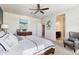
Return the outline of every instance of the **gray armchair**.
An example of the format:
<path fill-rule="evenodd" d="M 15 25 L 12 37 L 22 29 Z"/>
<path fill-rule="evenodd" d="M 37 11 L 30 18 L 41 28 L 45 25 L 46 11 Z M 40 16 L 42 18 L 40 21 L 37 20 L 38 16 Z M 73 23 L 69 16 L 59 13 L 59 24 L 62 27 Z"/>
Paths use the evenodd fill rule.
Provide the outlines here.
<path fill-rule="evenodd" d="M 79 33 L 75 32 L 69 32 L 69 38 L 64 40 L 64 47 L 68 46 L 74 49 L 74 53 L 78 48 L 79 50 Z"/>

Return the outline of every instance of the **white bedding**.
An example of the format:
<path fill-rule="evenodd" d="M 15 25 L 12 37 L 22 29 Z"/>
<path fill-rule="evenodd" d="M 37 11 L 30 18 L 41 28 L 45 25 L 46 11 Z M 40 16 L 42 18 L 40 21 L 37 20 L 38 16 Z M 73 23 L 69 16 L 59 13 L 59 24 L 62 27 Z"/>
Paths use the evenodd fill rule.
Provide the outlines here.
<path fill-rule="evenodd" d="M 24 41 L 29 40 L 33 42 L 36 46 L 37 47 L 37 51 L 34 51 L 36 52 L 31 54 L 37 54 L 41 52 L 43 52 L 48 49 L 51 48 L 55 48 L 55 45 L 50 41 L 46 39 L 34 36 L 31 35 L 31 36 L 22 37 L 25 39 L 23 39 Z M 24 50 L 23 54 L 27 54 L 27 50 L 28 52 L 27 48 L 26 50 Z M 34 49 L 32 48 L 28 50 L 30 51 L 30 52 Z"/>
<path fill-rule="evenodd" d="M 37 51 L 37 48 L 34 43 L 28 40 L 25 41 L 23 40 L 19 42 L 18 45 L 14 46 L 8 51 L 2 53 L 3 55 L 7 54 L 5 55 L 22 55 L 25 50 L 30 50 L 32 52 L 27 51 L 27 55 L 34 53 Z M 33 48 L 32 49 L 32 50 L 29 49 Z"/>
<path fill-rule="evenodd" d="M 23 40 L 18 42 L 17 38 L 15 38 L 12 34 L 8 34 L 10 35 L 9 38 L 11 39 L 8 40 L 7 38 L 7 44 L 9 40 L 9 42 L 12 42 L 12 47 L 11 45 L 10 50 L 2 52 L 3 53 L 0 53 L 2 55 L 23 55 L 21 54 L 30 55 L 34 55 L 39 54 L 52 47 L 55 48 L 55 45 L 50 41 L 49 40 L 38 37 L 34 36 L 22 36 L 22 38 Z M 10 40 L 11 40 L 12 41 L 10 41 Z M 15 41 L 16 41 L 16 42 L 15 43 Z M 9 44 L 10 44 L 11 43 L 9 43 Z M 14 44 L 14 45 L 13 46 L 13 44 Z"/>

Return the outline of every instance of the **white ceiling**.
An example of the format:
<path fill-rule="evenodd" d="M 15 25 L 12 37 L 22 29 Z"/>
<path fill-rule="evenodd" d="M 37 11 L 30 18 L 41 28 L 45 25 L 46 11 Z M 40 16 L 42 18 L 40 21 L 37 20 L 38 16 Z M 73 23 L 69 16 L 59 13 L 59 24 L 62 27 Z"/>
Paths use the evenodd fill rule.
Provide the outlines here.
<path fill-rule="evenodd" d="M 30 16 L 40 18 L 42 18 L 49 15 L 61 12 L 71 9 L 71 8 L 79 5 L 74 4 L 41 4 L 41 8 L 45 8 L 48 7 L 50 9 L 45 11 L 44 10 L 45 14 L 42 14 L 39 12 L 36 14 L 31 13 L 35 11 L 31 10 L 28 9 L 32 8 L 30 9 L 34 8 L 33 9 L 37 7 L 37 5 L 35 4 L 2 4 L 0 5 L 4 11 L 18 14 Z"/>

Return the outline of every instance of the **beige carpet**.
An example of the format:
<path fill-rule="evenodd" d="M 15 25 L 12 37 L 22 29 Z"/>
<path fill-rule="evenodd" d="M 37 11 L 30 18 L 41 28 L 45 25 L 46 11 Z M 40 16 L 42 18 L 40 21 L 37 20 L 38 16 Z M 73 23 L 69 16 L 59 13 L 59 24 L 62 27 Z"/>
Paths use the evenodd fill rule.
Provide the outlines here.
<path fill-rule="evenodd" d="M 57 45 L 56 46 L 55 55 L 73 55 L 76 54 L 72 51 L 74 50 L 72 50 L 67 47 L 65 48 L 61 46 Z"/>

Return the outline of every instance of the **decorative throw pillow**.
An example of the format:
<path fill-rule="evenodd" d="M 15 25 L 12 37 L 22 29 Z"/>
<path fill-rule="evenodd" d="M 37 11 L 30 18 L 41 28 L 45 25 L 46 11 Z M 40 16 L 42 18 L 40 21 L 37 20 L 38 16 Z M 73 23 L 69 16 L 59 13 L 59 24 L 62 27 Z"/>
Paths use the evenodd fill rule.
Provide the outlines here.
<path fill-rule="evenodd" d="M 18 41 L 20 41 L 24 39 L 20 36 L 16 34 L 12 34 L 17 37 Z"/>

